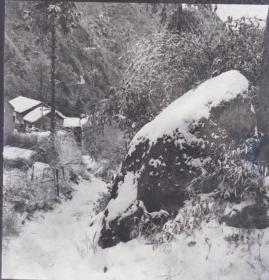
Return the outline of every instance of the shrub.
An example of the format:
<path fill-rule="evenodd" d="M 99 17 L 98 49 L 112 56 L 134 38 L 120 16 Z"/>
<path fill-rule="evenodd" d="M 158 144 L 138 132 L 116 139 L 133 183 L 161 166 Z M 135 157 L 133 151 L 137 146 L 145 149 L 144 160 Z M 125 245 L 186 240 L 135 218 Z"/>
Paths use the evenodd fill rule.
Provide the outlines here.
<path fill-rule="evenodd" d="M 37 144 L 38 142 L 38 137 L 37 135 L 28 133 L 29 134 L 23 133 L 14 132 L 10 137 L 9 142 L 9 144 L 22 148 L 31 148 Z"/>
<path fill-rule="evenodd" d="M 150 38 L 139 41 L 133 48 L 133 59 L 124 74 L 122 85 L 106 100 L 106 105 L 102 104 L 104 118 L 108 121 L 114 118 L 119 123 L 121 127 L 132 135 L 145 124 L 150 121 L 164 108 L 174 100 L 204 80 L 228 70 L 235 69 L 243 73 L 253 85 L 257 85 L 259 78 L 261 62 L 263 32 L 259 20 L 243 18 L 239 20 L 230 20 L 225 23 L 221 22 L 213 12 L 203 9 L 192 9 L 183 9 L 181 26 L 186 26 L 183 30 L 164 28 Z M 189 17 L 197 19 L 188 21 Z"/>

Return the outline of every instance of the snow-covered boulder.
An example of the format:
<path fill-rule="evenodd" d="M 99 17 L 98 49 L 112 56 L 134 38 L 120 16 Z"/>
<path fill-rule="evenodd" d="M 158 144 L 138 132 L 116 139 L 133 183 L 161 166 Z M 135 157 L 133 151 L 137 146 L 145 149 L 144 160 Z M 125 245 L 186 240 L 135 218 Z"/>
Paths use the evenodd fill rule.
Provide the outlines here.
<path fill-rule="evenodd" d="M 112 187 L 112 197 L 104 213 L 104 219 L 99 244 L 104 247 L 113 245 L 119 241 L 125 241 L 132 231 L 132 227 L 140 214 L 137 216 L 138 207 L 136 202 L 140 200 L 148 213 L 164 210 L 173 213 L 180 208 L 189 195 L 188 189 L 197 182 L 195 191 L 202 193 L 212 192 L 221 182 L 221 178 L 214 173 L 214 167 L 220 160 L 221 155 L 215 154 L 220 146 L 228 148 L 237 144 L 254 134 L 255 126 L 255 118 L 250 100 L 247 94 L 249 84 L 247 80 L 239 71 L 231 70 L 206 81 L 173 102 L 152 121 L 143 127 L 135 136 L 130 144 L 128 152 L 122 164 L 121 170 L 114 180 Z M 126 216 L 129 216 L 128 225 L 122 228 L 122 220 L 126 225 Z M 120 236 L 124 230 L 124 240 Z M 201 178 L 203 183 L 198 183 Z"/>
<path fill-rule="evenodd" d="M 4 166 L 6 167 L 19 168 L 27 168 L 32 165 L 34 157 L 35 157 L 36 153 L 34 150 L 27 149 L 16 147 L 10 146 L 6 145 L 8 146 L 4 146 L 3 151 Z"/>

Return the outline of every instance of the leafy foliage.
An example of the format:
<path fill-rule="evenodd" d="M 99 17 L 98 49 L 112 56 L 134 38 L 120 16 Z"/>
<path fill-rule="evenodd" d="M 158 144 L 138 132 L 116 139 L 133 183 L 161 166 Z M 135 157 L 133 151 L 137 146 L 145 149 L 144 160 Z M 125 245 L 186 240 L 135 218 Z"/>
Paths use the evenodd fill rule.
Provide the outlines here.
<path fill-rule="evenodd" d="M 229 145 L 223 143 L 217 147 L 212 147 L 211 155 L 213 160 L 205 165 L 205 174 L 194 179 L 189 186 L 189 196 L 191 197 L 195 196 L 195 193 L 199 193 L 202 186 L 206 184 L 217 184 L 215 192 L 217 197 L 218 197 L 223 201 L 229 201 L 239 203 L 248 199 L 257 199 L 265 194 L 264 179 L 265 174 L 262 168 L 256 160 L 249 158 L 253 155 L 255 147 L 261 140 L 258 135 L 248 139 L 241 143 L 237 144 L 233 143 Z M 216 182 L 211 180 L 214 176 L 219 180 Z"/>
<path fill-rule="evenodd" d="M 63 1 L 55 2 L 43 1 L 35 3 L 33 12 L 29 14 L 34 24 L 34 27 L 39 29 L 37 30 L 42 34 L 47 34 L 51 32 L 54 24 L 60 32 L 65 35 L 69 34 L 74 27 L 78 25 L 79 19 L 79 13 L 77 12 L 75 3 L 70 1 Z"/>
<path fill-rule="evenodd" d="M 67 18 L 80 17 L 80 21 L 75 30 L 67 37 L 61 33 L 60 25 L 57 35 L 58 45 L 56 52 L 56 108 L 67 116 L 76 116 L 75 106 L 79 96 L 82 103 L 81 113 L 91 114 L 93 106 L 108 95 L 111 86 L 118 86 L 123 72 L 129 63 L 132 55 L 128 49 L 141 38 L 151 35 L 156 29 L 157 18 L 151 16 L 150 11 L 146 11 L 145 5 L 131 4 L 76 3 L 69 1 L 61 1 L 53 8 L 59 7 L 65 12 L 65 8 L 75 6 L 77 15 L 68 13 Z M 45 1 L 42 8 L 42 2 L 7 2 L 6 11 L 5 70 L 5 97 L 10 99 L 20 95 L 42 100 L 49 104 L 50 56 L 49 43 L 44 33 L 40 34 L 39 28 L 33 28 L 33 17 L 40 17 L 38 22 L 48 22 L 48 18 L 42 13 L 36 11 L 35 6 L 40 3 L 42 10 L 48 6 L 49 1 Z M 84 76 L 85 84 L 80 83 L 80 76 Z M 68 25 L 64 30 L 73 26 Z M 139 20 L 136 19 L 139 13 Z M 59 18 L 61 22 L 61 14 Z"/>
<path fill-rule="evenodd" d="M 247 77 L 253 85 L 256 85 L 259 78 L 261 59 L 263 30 L 260 25 L 260 21 L 256 19 L 246 19 L 234 20 L 230 19 L 225 23 L 221 22 L 215 14 L 210 10 L 202 8 L 197 9 L 188 8 L 183 10 L 180 20 L 181 28 L 173 27 L 168 22 L 159 33 L 155 33 L 152 37 L 138 42 L 133 48 L 134 58 L 124 74 L 122 86 L 115 93 L 110 96 L 104 111 L 118 121 L 119 125 L 132 134 L 138 130 L 146 123 L 151 120 L 164 108 L 175 99 L 180 96 L 200 82 L 213 76 L 232 69 L 237 69 Z"/>

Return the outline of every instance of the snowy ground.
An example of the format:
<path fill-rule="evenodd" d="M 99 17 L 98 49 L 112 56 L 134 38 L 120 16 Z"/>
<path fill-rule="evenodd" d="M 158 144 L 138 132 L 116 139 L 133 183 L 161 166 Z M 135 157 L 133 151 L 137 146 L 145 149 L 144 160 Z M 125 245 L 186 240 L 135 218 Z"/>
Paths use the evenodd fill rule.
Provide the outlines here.
<path fill-rule="evenodd" d="M 29 149 L 25 149 L 11 146 L 4 146 L 3 152 L 3 156 L 4 160 L 21 160 L 19 159 L 25 160 L 29 160 L 35 155 L 35 151 Z"/>
<path fill-rule="evenodd" d="M 76 193 L 71 201 L 64 202 L 57 208 L 51 212 L 44 213 L 24 226 L 19 237 L 9 241 L 3 252 L 3 278 L 46 279 L 94 279 L 123 280 L 127 279 L 140 280 L 162 279 L 207 280 L 213 279 L 242 280 L 269 279 L 269 231 L 260 231 L 252 234 L 248 241 L 232 245 L 222 238 L 229 235 L 237 231 L 213 223 L 205 225 L 202 230 L 197 232 L 192 236 L 186 237 L 182 235 L 177 241 L 155 249 L 150 245 L 146 245 L 142 239 L 134 240 L 125 244 L 121 243 L 112 248 L 104 249 L 96 248 L 93 241 L 94 237 L 94 229 L 89 227 L 94 204 L 100 192 L 105 191 L 105 183 L 94 177 L 91 182 L 83 181 L 77 187 Z"/>

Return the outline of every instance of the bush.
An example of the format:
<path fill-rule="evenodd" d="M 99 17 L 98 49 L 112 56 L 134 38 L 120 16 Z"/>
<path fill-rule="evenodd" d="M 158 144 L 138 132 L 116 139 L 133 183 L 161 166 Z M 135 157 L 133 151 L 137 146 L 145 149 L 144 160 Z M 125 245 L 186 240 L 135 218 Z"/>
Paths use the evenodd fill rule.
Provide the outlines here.
<path fill-rule="evenodd" d="M 264 181 L 264 174 L 255 161 L 255 153 L 256 146 L 262 140 L 258 137 L 254 136 L 237 145 L 233 144 L 230 146 L 223 144 L 215 148 L 212 152 L 214 165 L 205 166 L 208 175 L 199 177 L 194 180 L 190 186 L 190 196 L 192 195 L 192 191 L 200 190 L 202 185 L 207 184 L 207 181 L 210 180 L 210 176 L 217 176 L 220 183 L 217 187 L 217 195 L 224 201 L 229 201 L 238 203 L 249 198 L 256 198 L 264 196 L 265 192 Z"/>
<path fill-rule="evenodd" d="M 5 159 L 3 162 L 3 164 L 4 168 L 8 170 L 13 169 L 18 169 L 25 170 L 25 171 L 30 167 L 32 166 L 33 162 L 33 160 L 19 159 L 19 158 L 15 160 L 9 160 Z"/>
<path fill-rule="evenodd" d="M 132 50 L 134 54 L 133 60 L 125 72 L 121 87 L 108 97 L 106 104 L 102 108 L 107 122 L 114 118 L 131 136 L 145 124 L 150 121 L 164 108 L 173 101 L 202 81 L 211 77 L 232 69 L 238 70 L 248 78 L 252 85 L 256 85 L 259 79 L 262 53 L 263 30 L 260 26 L 260 21 L 253 19 L 230 20 L 225 23 L 221 22 L 213 12 L 202 8 L 197 9 L 183 9 L 181 17 L 183 29 L 164 28 L 150 38 L 139 41 Z"/>
<path fill-rule="evenodd" d="M 9 143 L 11 145 L 16 146 L 22 148 L 30 148 L 34 146 L 38 143 L 38 139 L 37 135 L 29 134 L 15 132 L 10 136 Z"/>
<path fill-rule="evenodd" d="M 126 147 L 125 143 L 124 134 L 117 126 L 109 126 L 107 125 L 102 128 L 97 123 L 92 124 L 88 124 L 85 128 L 84 133 L 84 149 L 95 161 L 101 162 L 101 166 L 95 175 L 100 176 L 104 181 L 109 182 L 112 178 L 117 169 L 120 165 L 124 157 L 126 151 Z"/>
<path fill-rule="evenodd" d="M 81 158 L 81 151 L 71 132 L 70 133 L 64 132 L 66 133 L 59 133 L 55 136 L 54 145 L 52 142 L 52 138 L 46 139 L 41 140 L 34 148 L 37 152 L 37 156 L 35 158 L 36 161 L 40 161 L 48 164 L 51 166 L 60 166 L 76 164 L 80 164 Z"/>

